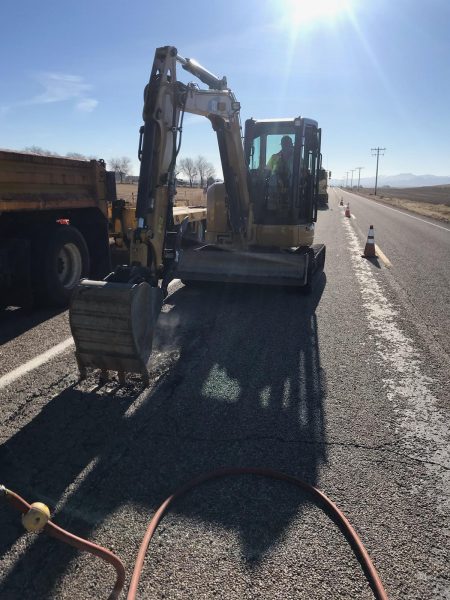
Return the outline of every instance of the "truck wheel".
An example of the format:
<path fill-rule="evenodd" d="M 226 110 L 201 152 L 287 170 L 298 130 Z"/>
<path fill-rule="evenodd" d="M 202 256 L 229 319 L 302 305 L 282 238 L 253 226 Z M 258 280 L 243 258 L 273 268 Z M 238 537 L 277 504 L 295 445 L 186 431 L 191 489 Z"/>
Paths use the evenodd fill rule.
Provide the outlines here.
<path fill-rule="evenodd" d="M 38 249 L 35 273 L 37 277 L 35 285 L 37 300 L 41 304 L 64 307 L 68 304 L 72 291 L 82 277 L 87 277 L 89 273 L 89 255 L 86 243 L 82 235 L 76 228 L 68 225 L 61 225 L 49 228 L 39 234 Z"/>

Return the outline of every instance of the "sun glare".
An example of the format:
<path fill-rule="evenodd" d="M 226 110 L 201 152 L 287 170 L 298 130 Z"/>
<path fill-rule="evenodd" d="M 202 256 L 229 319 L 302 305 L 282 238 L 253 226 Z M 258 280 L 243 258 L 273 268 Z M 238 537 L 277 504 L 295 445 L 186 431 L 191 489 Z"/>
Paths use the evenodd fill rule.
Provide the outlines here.
<path fill-rule="evenodd" d="M 277 3 L 278 7 L 283 6 L 283 16 L 286 21 L 290 23 L 291 27 L 295 27 L 300 25 L 320 18 L 327 19 L 332 19 L 342 12 L 349 8 L 349 0 L 283 0 Z"/>

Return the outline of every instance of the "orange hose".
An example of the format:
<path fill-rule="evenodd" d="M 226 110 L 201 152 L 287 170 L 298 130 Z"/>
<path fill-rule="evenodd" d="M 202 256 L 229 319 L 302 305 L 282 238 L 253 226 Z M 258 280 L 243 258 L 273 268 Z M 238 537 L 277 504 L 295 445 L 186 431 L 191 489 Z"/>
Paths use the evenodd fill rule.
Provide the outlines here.
<path fill-rule="evenodd" d="M 108 550 L 98 545 L 78 537 L 61 528 L 49 520 L 43 529 L 45 533 L 80 550 L 84 550 L 102 559 L 112 565 L 116 571 L 116 581 L 113 589 L 107 600 L 117 600 L 123 588 L 125 581 L 125 569 L 123 564 L 120 559 Z M 30 510 L 31 506 L 20 496 L 10 490 L 3 488 L 6 497 L 12 506 L 24 514 Z"/>
<path fill-rule="evenodd" d="M 181 487 L 166 499 L 156 511 L 149 524 L 141 544 L 128 591 L 127 600 L 135 600 L 138 586 L 147 550 L 153 536 L 160 521 L 171 504 L 193 488 L 210 480 L 232 475 L 251 474 L 289 482 L 306 491 L 334 517 L 346 534 L 357 558 L 362 565 L 377 600 L 389 600 L 377 572 L 366 550 L 359 537 L 345 516 L 327 496 L 316 488 L 300 479 L 272 469 L 256 468 L 223 468 L 198 476 Z M 108 550 L 72 534 L 49 521 L 42 531 L 81 550 L 85 550 L 99 557 L 115 567 L 117 575 L 115 585 L 108 600 L 117 600 L 124 585 L 125 579 L 125 570 L 121 560 Z M 23 513 L 27 513 L 31 506 L 17 494 L 2 487 L 2 490 L 12 505 Z"/>
<path fill-rule="evenodd" d="M 141 544 L 132 577 L 128 593 L 127 600 L 135 600 L 138 586 L 148 546 L 160 521 L 171 504 L 191 489 L 210 480 L 226 476 L 245 474 L 257 475 L 290 482 L 311 494 L 316 501 L 322 503 L 331 515 L 335 517 L 350 539 L 350 543 L 356 556 L 361 563 L 377 600 L 389 600 L 377 572 L 366 550 L 359 537 L 345 516 L 329 498 L 316 488 L 298 478 L 271 469 L 257 468 L 222 468 L 197 477 L 182 486 L 162 503 L 152 518 L 149 524 Z"/>

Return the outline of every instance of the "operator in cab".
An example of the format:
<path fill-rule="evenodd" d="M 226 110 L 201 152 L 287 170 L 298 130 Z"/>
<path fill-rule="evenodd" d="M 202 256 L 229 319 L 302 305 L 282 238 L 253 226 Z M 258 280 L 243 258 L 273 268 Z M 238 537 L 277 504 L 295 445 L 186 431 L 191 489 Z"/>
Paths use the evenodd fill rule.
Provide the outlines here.
<path fill-rule="evenodd" d="M 267 164 L 267 168 L 273 173 L 280 172 L 286 172 L 290 175 L 292 175 L 293 165 L 293 160 L 294 148 L 292 138 L 288 135 L 284 135 L 281 139 L 281 150 L 271 156 Z"/>
<path fill-rule="evenodd" d="M 294 147 L 292 139 L 289 135 L 284 135 L 281 139 L 281 150 L 271 156 L 267 163 L 267 169 L 270 174 L 268 181 L 268 188 L 267 209 L 273 211 L 279 211 L 288 208 L 292 179 L 294 151 Z"/>

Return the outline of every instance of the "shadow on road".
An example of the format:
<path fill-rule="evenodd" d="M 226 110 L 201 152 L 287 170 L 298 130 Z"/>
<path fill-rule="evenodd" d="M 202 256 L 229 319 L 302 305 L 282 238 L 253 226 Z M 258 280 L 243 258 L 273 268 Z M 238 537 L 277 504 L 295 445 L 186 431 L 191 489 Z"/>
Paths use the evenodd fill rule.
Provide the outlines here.
<path fill-rule="evenodd" d="M 363 258 L 369 262 L 374 266 L 379 269 L 381 269 L 381 265 L 378 259 L 378 257 L 365 257 L 363 254 L 362 257 Z"/>
<path fill-rule="evenodd" d="M 67 309 L 46 308 L 48 309 L 8 307 L 10 308 L 0 309 L 0 345 L 4 344 L 19 336 L 40 324 L 54 317 Z"/>
<path fill-rule="evenodd" d="M 324 274 L 311 297 L 276 288 L 225 286 L 182 288 L 169 297 L 161 317 L 154 346 L 160 377 L 153 389 L 142 392 L 132 385 L 107 391 L 83 392 L 79 385 L 68 389 L 49 401 L 37 416 L 0 448 L 3 482 L 32 501 L 39 499 L 53 506 L 70 491 L 54 521 L 88 539 L 94 529 L 128 503 L 138 504 L 149 516 L 162 501 L 181 484 L 201 473 L 222 466 L 262 466 L 278 469 L 316 483 L 321 464 L 326 460 L 324 403 L 326 396 L 326 376 L 321 368 L 316 309 L 326 283 Z M 300 493 L 286 486 L 246 477 L 210 483 L 174 506 L 174 512 L 238 532 L 243 559 L 257 564 L 277 542 L 308 500 Z M 66 570 L 76 551 L 40 535 L 20 558 L 3 581 L 2 590 L 7 593 L 24 590 L 24 569 L 34 575 L 29 584 L 34 598 L 50 598 L 56 583 Z M 22 532 L 19 518 L 9 509 L 0 511 L 0 555 L 4 555 Z M 51 556 L 51 568 L 42 569 L 43 556 Z"/>

